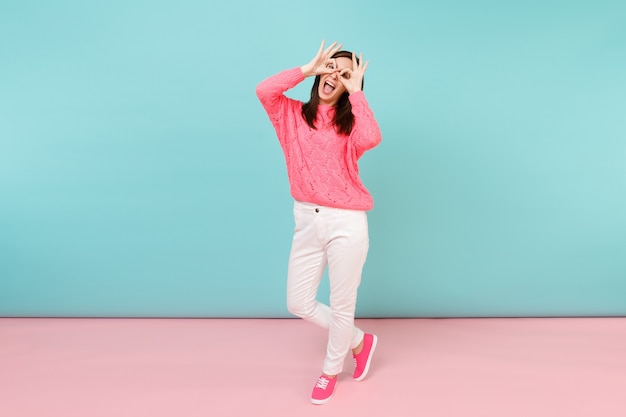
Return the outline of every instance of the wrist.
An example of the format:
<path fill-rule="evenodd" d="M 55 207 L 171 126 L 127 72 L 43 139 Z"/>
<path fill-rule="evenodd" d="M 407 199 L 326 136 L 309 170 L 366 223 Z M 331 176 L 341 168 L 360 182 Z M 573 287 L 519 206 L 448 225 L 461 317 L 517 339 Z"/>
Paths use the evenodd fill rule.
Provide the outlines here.
<path fill-rule="evenodd" d="M 308 64 L 300 67 L 301 70 L 303 75 L 305 78 L 313 75 L 312 72 L 311 68 Z"/>

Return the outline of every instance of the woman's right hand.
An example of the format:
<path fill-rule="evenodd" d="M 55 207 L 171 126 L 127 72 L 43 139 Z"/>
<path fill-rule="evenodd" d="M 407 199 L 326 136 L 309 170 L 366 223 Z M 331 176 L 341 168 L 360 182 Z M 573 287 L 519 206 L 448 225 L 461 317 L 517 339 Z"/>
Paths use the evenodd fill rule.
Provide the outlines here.
<path fill-rule="evenodd" d="M 301 66 L 302 73 L 305 77 L 331 73 L 336 71 L 336 65 L 328 65 L 333 63 L 332 55 L 341 49 L 342 45 L 335 42 L 325 49 L 324 50 L 325 41 L 322 42 L 316 55 L 308 64 Z"/>

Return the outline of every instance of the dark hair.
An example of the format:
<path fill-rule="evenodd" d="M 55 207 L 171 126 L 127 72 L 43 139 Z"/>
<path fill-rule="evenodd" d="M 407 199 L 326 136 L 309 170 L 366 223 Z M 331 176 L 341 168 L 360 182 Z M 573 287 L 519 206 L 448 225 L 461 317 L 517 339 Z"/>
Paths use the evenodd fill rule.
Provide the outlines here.
<path fill-rule="evenodd" d="M 336 129 L 339 134 L 350 135 L 354 123 L 354 117 L 352 113 L 352 108 L 349 99 L 349 94 L 346 90 L 339 98 L 337 102 L 333 122 Z M 312 129 L 316 129 L 315 122 L 317 115 L 318 108 L 320 100 L 319 95 L 319 87 L 321 76 L 316 75 L 311 91 L 310 100 L 302 106 L 302 115 L 308 124 Z M 352 52 L 346 51 L 339 51 L 332 55 L 332 58 L 340 58 L 340 57 L 352 59 Z"/>

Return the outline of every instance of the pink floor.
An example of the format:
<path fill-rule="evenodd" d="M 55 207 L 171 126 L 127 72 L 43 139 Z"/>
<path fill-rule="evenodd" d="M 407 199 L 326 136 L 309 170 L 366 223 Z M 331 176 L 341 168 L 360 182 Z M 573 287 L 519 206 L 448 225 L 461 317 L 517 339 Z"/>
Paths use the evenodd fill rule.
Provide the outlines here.
<path fill-rule="evenodd" d="M 488 417 L 587 416 L 599 417 L 626 416 L 626 318 L 550 319 L 403 319 L 357 320 L 360 326 L 379 335 L 379 347 L 368 379 L 359 383 L 351 381 L 352 361 L 346 361 L 345 371 L 339 378 L 336 396 L 325 406 L 313 406 L 307 398 L 319 373 L 325 346 L 324 332 L 298 319 L 0 319 L 0 417 L 58 417 L 261 416 L 376 416 L 391 417 L 414 416 Z"/>

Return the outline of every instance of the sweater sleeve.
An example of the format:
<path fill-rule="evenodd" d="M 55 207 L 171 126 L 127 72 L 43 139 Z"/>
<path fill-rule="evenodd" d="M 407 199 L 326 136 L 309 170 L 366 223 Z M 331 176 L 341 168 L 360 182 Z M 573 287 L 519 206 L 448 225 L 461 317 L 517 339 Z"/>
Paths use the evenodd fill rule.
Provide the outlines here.
<path fill-rule="evenodd" d="M 362 91 L 351 93 L 349 99 L 352 106 L 352 110 L 355 120 L 354 128 L 350 136 L 354 142 L 357 152 L 358 158 L 366 151 L 375 147 L 381 142 L 382 138 L 381 132 L 377 122 Z"/>
<path fill-rule="evenodd" d="M 279 138 L 283 137 L 284 124 L 283 118 L 287 113 L 290 105 L 293 105 L 296 101 L 285 96 L 284 92 L 294 87 L 304 80 L 304 76 L 299 66 L 294 68 L 282 71 L 264 80 L 256 86 L 256 94 L 267 113 L 273 126 L 276 130 Z"/>

